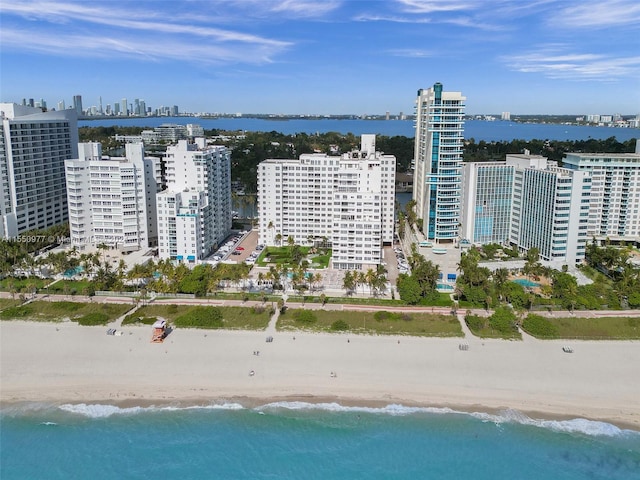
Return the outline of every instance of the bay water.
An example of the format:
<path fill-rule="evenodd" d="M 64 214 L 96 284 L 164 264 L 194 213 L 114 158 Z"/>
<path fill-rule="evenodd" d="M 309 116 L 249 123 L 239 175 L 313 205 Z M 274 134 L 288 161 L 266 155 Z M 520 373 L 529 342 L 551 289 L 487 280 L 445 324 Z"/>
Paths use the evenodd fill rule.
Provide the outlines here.
<path fill-rule="evenodd" d="M 213 129 L 236 131 L 256 131 L 269 132 L 274 131 L 286 134 L 304 133 L 309 134 L 335 132 L 344 134 L 351 133 L 357 136 L 364 134 L 375 134 L 389 136 L 415 137 L 414 123 L 412 120 L 310 119 L 297 119 L 283 120 L 241 117 L 237 118 L 161 117 L 148 117 L 146 118 L 115 118 L 78 121 L 79 126 L 99 127 L 120 126 L 156 127 L 166 123 L 171 124 L 197 124 L 208 130 Z M 473 138 L 477 141 L 510 141 L 515 139 L 528 140 L 537 139 L 546 140 L 572 140 L 603 139 L 614 137 L 620 142 L 640 137 L 640 129 L 575 125 L 523 123 L 506 121 L 494 121 L 470 120 L 464 124 L 464 136 L 468 139 Z"/>

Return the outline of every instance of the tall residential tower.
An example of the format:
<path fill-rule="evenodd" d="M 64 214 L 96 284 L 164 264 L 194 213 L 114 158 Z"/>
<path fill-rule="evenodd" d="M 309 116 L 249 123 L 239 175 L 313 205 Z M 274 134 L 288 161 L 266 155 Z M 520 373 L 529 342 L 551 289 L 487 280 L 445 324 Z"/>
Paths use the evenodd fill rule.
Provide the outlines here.
<path fill-rule="evenodd" d="M 423 219 L 423 232 L 428 239 L 438 242 L 455 242 L 459 235 L 463 146 L 464 106 L 465 97 L 459 92 L 445 92 L 441 83 L 436 83 L 432 88 L 419 90 L 416 102 L 415 163 L 413 199 L 416 203 L 416 217 Z"/>
<path fill-rule="evenodd" d="M 102 147 L 100 143 L 80 143 L 79 148 L 79 159 L 65 160 L 71 243 L 82 249 L 90 245 L 104 244 L 124 252 L 136 251 L 153 245 L 157 239 L 156 204 L 156 194 L 160 179 L 159 160 L 154 157 L 145 157 L 143 143 L 130 143 L 125 146 L 126 157 L 110 157 L 102 155 Z"/>
<path fill-rule="evenodd" d="M 70 109 L 59 111 L 43 112 L 39 109 L 15 104 L 3 103 L 0 107 L 0 238 L 10 238 L 35 229 L 45 229 L 67 221 L 67 199 L 65 177 L 65 159 L 77 158 L 78 133 L 76 110 Z"/>
<path fill-rule="evenodd" d="M 167 182 L 167 190 L 157 194 L 157 208 L 159 251 L 160 258 L 195 263 L 204 259 L 226 238 L 230 231 L 232 222 L 231 201 L 231 180 L 230 151 L 224 146 L 207 146 L 205 138 L 196 138 L 192 145 L 185 140 L 179 140 L 177 145 L 168 146 L 165 158 Z"/>
<path fill-rule="evenodd" d="M 362 135 L 360 149 L 339 156 L 323 154 L 302 154 L 299 159 L 269 159 L 260 163 L 258 170 L 259 242 L 272 245 L 287 241 L 290 236 L 296 244 L 311 245 L 330 241 L 333 251 L 333 267 L 338 269 L 363 270 L 381 264 L 383 257 L 383 245 L 392 245 L 394 230 L 394 215 L 395 157 L 375 150 L 375 135 Z"/>

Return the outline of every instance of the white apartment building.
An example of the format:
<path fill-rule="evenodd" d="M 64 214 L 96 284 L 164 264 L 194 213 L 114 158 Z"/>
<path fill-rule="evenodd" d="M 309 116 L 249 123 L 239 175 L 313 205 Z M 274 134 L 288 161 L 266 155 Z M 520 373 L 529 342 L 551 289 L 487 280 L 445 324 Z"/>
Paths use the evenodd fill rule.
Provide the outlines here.
<path fill-rule="evenodd" d="M 362 135 L 360 150 L 337 156 L 322 154 L 302 154 L 298 160 L 288 159 L 268 159 L 258 166 L 259 242 L 270 245 L 285 243 L 290 236 L 298 245 L 309 245 L 324 241 L 331 242 L 333 250 L 333 267 L 343 269 L 362 269 L 382 263 L 382 245 L 392 243 L 394 227 L 395 156 L 375 152 L 375 135 Z"/>
<path fill-rule="evenodd" d="M 167 189 L 157 195 L 157 206 L 159 253 L 160 258 L 195 263 L 206 258 L 229 234 L 232 221 L 231 198 L 231 178 L 230 153 L 225 146 L 207 146 L 204 138 L 197 138 L 193 145 L 182 139 L 176 145 L 168 147 L 165 158 Z"/>
<path fill-rule="evenodd" d="M 592 177 L 592 183 L 587 233 L 590 239 L 595 237 L 599 241 L 606 240 L 640 242 L 640 142 L 636 143 L 636 153 L 568 153 L 563 160 L 563 165 L 570 169 L 589 172 Z"/>
<path fill-rule="evenodd" d="M 416 203 L 416 217 L 423 219 L 423 232 L 427 239 L 439 242 L 455 242 L 459 236 L 462 164 L 463 151 L 464 103 L 466 99 L 460 92 L 444 92 L 442 84 L 436 83 L 432 88 L 419 90 L 416 102 L 415 162 L 413 199 Z"/>
<path fill-rule="evenodd" d="M 509 239 L 511 244 L 516 245 L 522 253 L 534 247 L 539 249 L 540 258 L 547 261 L 565 264 L 575 264 L 584 259 L 587 236 L 587 228 L 591 179 L 588 173 L 557 167 L 556 162 L 548 161 L 545 157 L 528 155 L 507 155 L 506 164 L 515 166 L 512 214 L 512 225 Z"/>
<path fill-rule="evenodd" d="M 79 158 L 65 161 L 71 243 L 80 249 L 101 244 L 126 252 L 139 250 L 153 245 L 157 242 L 156 194 L 160 179 L 158 158 L 144 156 L 144 148 L 142 144 L 126 144 L 126 157 L 102 157 L 102 147 L 100 143 L 80 143 L 78 146 Z"/>
<path fill-rule="evenodd" d="M 539 248 L 541 259 L 558 263 L 575 264 L 583 259 L 585 251 L 591 178 L 588 173 L 558 168 L 556 162 L 548 161 L 545 157 L 527 154 L 507 155 L 505 162 L 476 162 L 465 164 L 463 178 L 463 198 L 462 237 L 473 243 L 485 244 L 489 243 L 512 244 L 524 252 L 533 247 Z"/>
<path fill-rule="evenodd" d="M 471 243 L 477 244 L 498 243 L 503 244 L 508 242 L 510 234 L 515 169 L 515 165 L 508 165 L 503 161 L 496 162 L 470 162 L 464 164 L 463 171 L 461 234 L 462 239 L 467 240 Z"/>
<path fill-rule="evenodd" d="M 41 109 L 9 103 L 0 103 L 0 238 L 10 238 L 35 229 L 44 229 L 67 222 L 67 200 L 65 178 L 65 160 L 77 157 L 78 132 L 76 111 L 72 109 L 60 111 L 42 112 Z"/>

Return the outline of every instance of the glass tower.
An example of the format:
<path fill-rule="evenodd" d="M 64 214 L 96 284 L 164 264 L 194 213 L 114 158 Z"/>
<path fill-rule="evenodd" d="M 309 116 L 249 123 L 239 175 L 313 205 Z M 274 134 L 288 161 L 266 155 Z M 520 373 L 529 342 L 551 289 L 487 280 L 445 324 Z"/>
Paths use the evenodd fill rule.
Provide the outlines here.
<path fill-rule="evenodd" d="M 413 199 L 416 203 L 416 215 L 423 220 L 423 232 L 428 239 L 440 242 L 455 242 L 459 237 L 460 217 L 462 162 L 463 152 L 464 102 L 466 98 L 459 92 L 444 92 L 442 84 L 436 83 L 432 88 L 418 90 L 416 105 L 415 166 Z"/>

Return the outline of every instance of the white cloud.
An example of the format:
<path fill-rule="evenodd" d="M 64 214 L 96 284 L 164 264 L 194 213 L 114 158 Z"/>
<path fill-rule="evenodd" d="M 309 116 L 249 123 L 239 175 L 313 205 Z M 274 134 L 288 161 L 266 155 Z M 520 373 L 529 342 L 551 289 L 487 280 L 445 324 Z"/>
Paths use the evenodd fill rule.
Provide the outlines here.
<path fill-rule="evenodd" d="M 280 12 L 292 14 L 293 16 L 300 17 L 315 17 L 322 16 L 334 10 L 340 6 L 342 2 L 336 1 L 330 1 L 326 0 L 322 1 L 312 0 L 280 0 L 272 2 L 261 0 L 260 3 L 273 12 Z"/>
<path fill-rule="evenodd" d="M 119 57 L 144 59 L 150 61 L 175 60 L 209 64 L 217 64 L 230 62 L 255 64 L 271 62 L 272 50 L 265 46 L 254 46 L 248 49 L 243 45 L 225 44 L 205 42 L 187 42 L 165 38 L 161 41 L 152 38 L 142 39 L 138 37 L 132 38 L 125 38 L 121 35 L 114 36 L 100 35 L 67 34 L 18 30 L 4 28 L 2 34 L 3 48 L 12 47 L 25 49 L 53 55 L 96 58 L 108 58 Z"/>
<path fill-rule="evenodd" d="M 597 1 L 581 1 L 574 5 L 564 7 L 555 15 L 551 18 L 550 23 L 570 27 L 599 28 L 606 28 L 616 26 L 626 26 L 635 25 L 640 26 L 640 3 L 636 0 L 612 0 L 604 1 L 601 0 Z"/>
<path fill-rule="evenodd" d="M 570 53 L 562 52 L 558 46 L 544 47 L 541 51 L 503 57 L 502 60 L 513 70 L 526 73 L 541 73 L 550 78 L 559 79 L 582 80 L 613 81 L 625 77 L 631 77 L 640 75 L 640 56 L 616 57 L 608 55 L 585 53 Z"/>
<path fill-rule="evenodd" d="M 193 61 L 213 62 L 230 61 L 245 63 L 261 63 L 271 61 L 274 56 L 290 47 L 291 43 L 233 30 L 200 25 L 195 23 L 181 23 L 178 14 L 174 17 L 166 12 L 162 15 L 150 12 L 147 16 L 140 11 L 119 9 L 117 5 L 94 4 L 56 3 L 45 1 L 15 3 L 2 2 L 3 23 L 2 40 L 3 48 L 11 47 L 17 50 L 27 50 L 45 52 L 56 55 L 81 56 L 97 55 L 101 57 L 134 56 L 150 59 L 172 58 Z M 19 23 L 15 21 L 15 16 L 28 20 Z M 160 22 L 154 15 L 164 18 Z M 33 21 L 44 20 L 48 23 Z"/>
<path fill-rule="evenodd" d="M 403 10 L 410 13 L 425 14 L 437 12 L 447 12 L 465 10 L 471 9 L 477 5 L 477 3 L 466 1 L 442 0 L 396 0 L 400 5 Z"/>
<path fill-rule="evenodd" d="M 436 56 L 433 52 L 427 50 L 409 49 L 393 49 L 385 51 L 392 56 L 402 57 L 417 58 L 426 58 Z"/>

